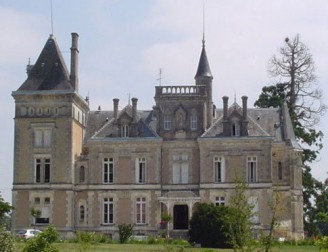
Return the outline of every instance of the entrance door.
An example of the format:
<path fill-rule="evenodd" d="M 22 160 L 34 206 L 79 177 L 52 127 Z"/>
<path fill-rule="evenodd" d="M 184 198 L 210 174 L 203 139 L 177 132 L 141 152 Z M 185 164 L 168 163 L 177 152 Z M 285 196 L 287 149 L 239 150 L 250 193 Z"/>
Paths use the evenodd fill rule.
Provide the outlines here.
<path fill-rule="evenodd" d="M 173 229 L 178 230 L 184 230 L 188 229 L 188 206 L 186 205 L 175 205 L 173 209 L 174 218 L 173 221 L 174 221 L 173 225 Z"/>

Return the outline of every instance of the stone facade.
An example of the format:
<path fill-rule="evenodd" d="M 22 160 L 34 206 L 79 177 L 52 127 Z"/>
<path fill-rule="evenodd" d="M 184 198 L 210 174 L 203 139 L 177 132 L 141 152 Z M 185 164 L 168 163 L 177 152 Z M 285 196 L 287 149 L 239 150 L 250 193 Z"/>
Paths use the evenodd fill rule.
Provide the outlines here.
<path fill-rule="evenodd" d="M 213 103 L 212 92 L 213 79 L 206 54 L 204 41 L 195 80 L 195 85 L 183 86 L 155 86 L 155 106 L 147 111 L 137 110 L 138 98 L 132 98 L 132 102 L 119 111 L 119 99 L 113 99 L 113 111 L 99 110 L 89 111 L 88 101 L 78 95 L 78 47 L 78 35 L 73 33 L 72 38 L 70 75 L 67 70 L 54 37 L 50 36 L 35 65 L 28 67 L 28 77 L 18 90 L 12 93 L 16 103 L 15 119 L 14 177 L 13 186 L 13 226 L 15 230 L 28 227 L 33 223 L 42 228 L 51 223 L 67 238 L 79 230 L 101 232 L 117 238 L 118 224 L 133 223 L 135 234 L 151 235 L 159 233 L 162 213 L 167 213 L 174 217 L 170 226 L 171 234 L 185 232 L 188 228 L 188 222 L 199 202 L 205 202 L 229 206 L 229 199 L 234 192 L 236 177 L 244 179 L 248 185 L 247 195 L 254 208 L 254 229 L 268 230 L 271 214 L 269 205 L 275 193 L 279 191 L 284 203 L 279 218 L 280 225 L 276 235 L 294 239 L 303 238 L 303 212 L 301 160 L 302 150 L 296 141 L 286 105 L 278 109 L 247 108 L 247 96 L 242 96 L 242 107 L 235 102 L 229 105 L 229 98 L 224 96 L 222 100 L 222 109 L 217 109 Z M 29 213 L 32 207 L 41 209 L 41 217 L 34 220 Z"/>

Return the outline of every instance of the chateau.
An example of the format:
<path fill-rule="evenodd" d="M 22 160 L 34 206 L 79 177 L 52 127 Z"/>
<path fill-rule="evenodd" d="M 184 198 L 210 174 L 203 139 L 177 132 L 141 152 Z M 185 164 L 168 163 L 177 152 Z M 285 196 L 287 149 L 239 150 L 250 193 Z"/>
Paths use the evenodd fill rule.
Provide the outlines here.
<path fill-rule="evenodd" d="M 155 235 L 159 232 L 162 213 L 167 213 L 173 217 L 169 228 L 172 235 L 187 232 L 188 222 L 198 204 L 204 202 L 220 205 L 229 205 L 229 199 L 234 193 L 236 177 L 243 178 L 248 185 L 247 194 L 250 203 L 254 205 L 253 229 L 268 230 L 272 213 L 270 207 L 275 191 L 280 193 L 282 200 L 282 211 L 279 215 L 279 225 L 277 235 L 293 239 L 303 238 L 302 157 L 302 150 L 296 141 L 286 104 L 279 108 L 249 108 L 246 96 L 241 97 L 240 104 L 224 96 L 224 88 L 221 94 L 212 94 L 213 81 L 204 41 L 195 78 L 195 84 L 187 86 L 155 86 L 154 107 L 147 110 L 138 110 L 138 98 L 132 98 L 128 104 L 120 104 L 118 99 L 113 97 L 113 111 L 99 110 L 90 112 L 88 101 L 79 95 L 78 64 L 78 34 L 72 33 L 70 72 L 66 66 L 55 38 L 51 34 L 35 63 L 27 67 L 27 78 L 12 95 L 15 101 L 15 119 L 13 201 L 13 230 L 35 226 L 41 229 L 51 223 L 66 237 L 70 237 L 78 230 L 101 232 L 117 239 L 119 223 L 134 224 L 134 234 Z M 29 214 L 32 207 L 41 210 L 41 216 L 35 219 Z M 214 105 L 214 99 L 223 105 L 219 108 Z"/>

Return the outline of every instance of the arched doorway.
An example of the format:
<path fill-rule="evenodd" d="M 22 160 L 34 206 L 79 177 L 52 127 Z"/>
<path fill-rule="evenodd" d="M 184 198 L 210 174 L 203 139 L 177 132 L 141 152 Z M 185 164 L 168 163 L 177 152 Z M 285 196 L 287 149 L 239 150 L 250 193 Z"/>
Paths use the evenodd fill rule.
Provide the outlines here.
<path fill-rule="evenodd" d="M 184 230 L 188 229 L 188 222 L 189 218 L 188 213 L 188 206 L 186 205 L 175 205 L 173 208 L 173 229 L 176 230 Z"/>

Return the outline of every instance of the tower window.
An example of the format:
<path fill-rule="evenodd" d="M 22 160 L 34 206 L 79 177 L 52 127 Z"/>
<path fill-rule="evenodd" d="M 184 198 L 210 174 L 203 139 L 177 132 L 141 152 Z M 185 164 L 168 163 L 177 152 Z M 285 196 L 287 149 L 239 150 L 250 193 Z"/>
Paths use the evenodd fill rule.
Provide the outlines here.
<path fill-rule="evenodd" d="M 85 167 L 84 166 L 80 166 L 79 175 L 79 182 L 81 183 L 85 182 Z"/>
<path fill-rule="evenodd" d="M 51 129 L 35 129 L 34 132 L 34 146 L 38 148 L 47 148 L 51 146 L 51 139 L 52 133 Z"/>
<path fill-rule="evenodd" d="M 196 114 L 192 114 L 191 117 L 191 123 L 190 121 L 191 125 L 191 130 L 197 130 L 197 115 Z"/>
<path fill-rule="evenodd" d="M 36 158 L 35 161 L 35 182 L 38 183 L 50 183 L 50 167 L 51 165 L 50 158 Z"/>
<path fill-rule="evenodd" d="M 164 130 L 170 130 L 172 126 L 172 120 L 170 115 L 164 115 Z"/>
<path fill-rule="evenodd" d="M 79 214 L 79 220 L 80 222 L 84 222 L 85 218 L 85 209 L 84 205 L 80 205 Z"/>

